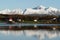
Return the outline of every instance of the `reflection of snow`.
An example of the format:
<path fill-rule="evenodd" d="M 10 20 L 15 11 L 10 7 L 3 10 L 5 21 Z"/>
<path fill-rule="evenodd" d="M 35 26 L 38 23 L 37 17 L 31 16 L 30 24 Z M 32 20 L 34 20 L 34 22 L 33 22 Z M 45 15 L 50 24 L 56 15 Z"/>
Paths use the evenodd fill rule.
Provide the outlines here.
<path fill-rule="evenodd" d="M 9 35 L 19 36 L 22 35 L 29 37 L 35 37 L 41 40 L 46 38 L 46 36 L 50 39 L 60 36 L 60 32 L 58 31 L 52 31 L 40 30 L 27 30 L 21 31 L 23 30 L 19 31 L 2 31 L 4 30 L 0 31 L 0 34 L 3 34 L 8 36 Z"/>
<path fill-rule="evenodd" d="M 7 30 L 3 31 L 4 30 L 0 31 L 0 33 L 6 35 L 11 35 L 9 34 L 17 36 L 22 34 L 24 32 L 22 31 L 8 31 L 10 30 L 6 31 Z"/>
<path fill-rule="evenodd" d="M 57 33 L 51 33 L 53 34 L 50 33 L 45 34 L 50 38 L 53 38 L 58 36 Z"/>

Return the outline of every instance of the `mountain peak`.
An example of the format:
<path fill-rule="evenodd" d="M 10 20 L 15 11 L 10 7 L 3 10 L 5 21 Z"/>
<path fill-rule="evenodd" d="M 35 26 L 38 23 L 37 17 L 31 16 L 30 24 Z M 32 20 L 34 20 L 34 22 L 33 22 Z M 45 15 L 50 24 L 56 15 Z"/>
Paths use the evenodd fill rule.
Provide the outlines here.
<path fill-rule="evenodd" d="M 38 6 L 32 9 L 45 9 L 46 7 L 42 5 L 41 5 L 39 6 Z"/>
<path fill-rule="evenodd" d="M 45 9 L 46 7 L 42 5 L 38 6 L 38 8 Z"/>

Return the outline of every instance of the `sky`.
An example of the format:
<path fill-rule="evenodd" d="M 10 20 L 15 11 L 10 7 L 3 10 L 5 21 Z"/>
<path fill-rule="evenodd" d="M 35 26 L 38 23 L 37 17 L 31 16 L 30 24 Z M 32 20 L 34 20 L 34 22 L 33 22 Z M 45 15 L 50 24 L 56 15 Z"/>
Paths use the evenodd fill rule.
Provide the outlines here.
<path fill-rule="evenodd" d="M 54 7 L 60 9 L 60 0 L 0 0 L 0 10 L 5 9 L 16 9 L 21 8 L 23 10 L 27 8 L 32 8 L 42 5 L 47 7 L 51 7 L 49 6 Z"/>

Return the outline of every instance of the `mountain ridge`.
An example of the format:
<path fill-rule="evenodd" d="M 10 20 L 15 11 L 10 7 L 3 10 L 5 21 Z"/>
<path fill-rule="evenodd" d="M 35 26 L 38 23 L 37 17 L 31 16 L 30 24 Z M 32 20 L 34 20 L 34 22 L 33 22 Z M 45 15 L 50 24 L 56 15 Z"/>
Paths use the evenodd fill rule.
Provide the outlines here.
<path fill-rule="evenodd" d="M 18 14 L 23 15 L 36 14 L 41 14 L 39 15 L 43 14 L 54 15 L 60 15 L 60 10 L 56 8 L 52 7 L 45 7 L 41 5 L 42 6 L 40 6 L 33 8 L 28 8 L 23 11 L 21 11 L 23 10 L 19 8 L 19 9 L 10 10 L 8 9 L 2 10 L 1 9 L 0 14 Z"/>

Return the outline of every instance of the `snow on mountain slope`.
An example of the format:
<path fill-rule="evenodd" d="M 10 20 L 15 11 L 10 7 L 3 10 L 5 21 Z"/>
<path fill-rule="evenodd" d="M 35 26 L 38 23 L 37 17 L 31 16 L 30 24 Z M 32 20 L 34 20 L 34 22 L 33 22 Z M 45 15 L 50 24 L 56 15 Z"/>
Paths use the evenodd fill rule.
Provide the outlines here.
<path fill-rule="evenodd" d="M 10 12 L 13 14 L 21 14 L 22 16 L 23 12 L 21 9 L 15 9 Z"/>
<path fill-rule="evenodd" d="M 11 10 L 7 9 L 0 11 L 0 14 L 9 14 L 10 11 L 11 13 Z"/>
<path fill-rule="evenodd" d="M 24 15 L 31 14 L 46 14 L 47 12 L 43 9 L 35 9 L 37 10 L 32 9 L 28 8 L 30 9 L 27 9 L 25 13 L 24 14 Z"/>
<path fill-rule="evenodd" d="M 11 14 L 9 15 L 14 14 L 21 14 L 22 16 L 23 12 L 21 9 L 18 9 L 10 10 L 8 9 L 4 9 L 6 10 L 2 10 L 1 9 L 0 14 Z"/>

